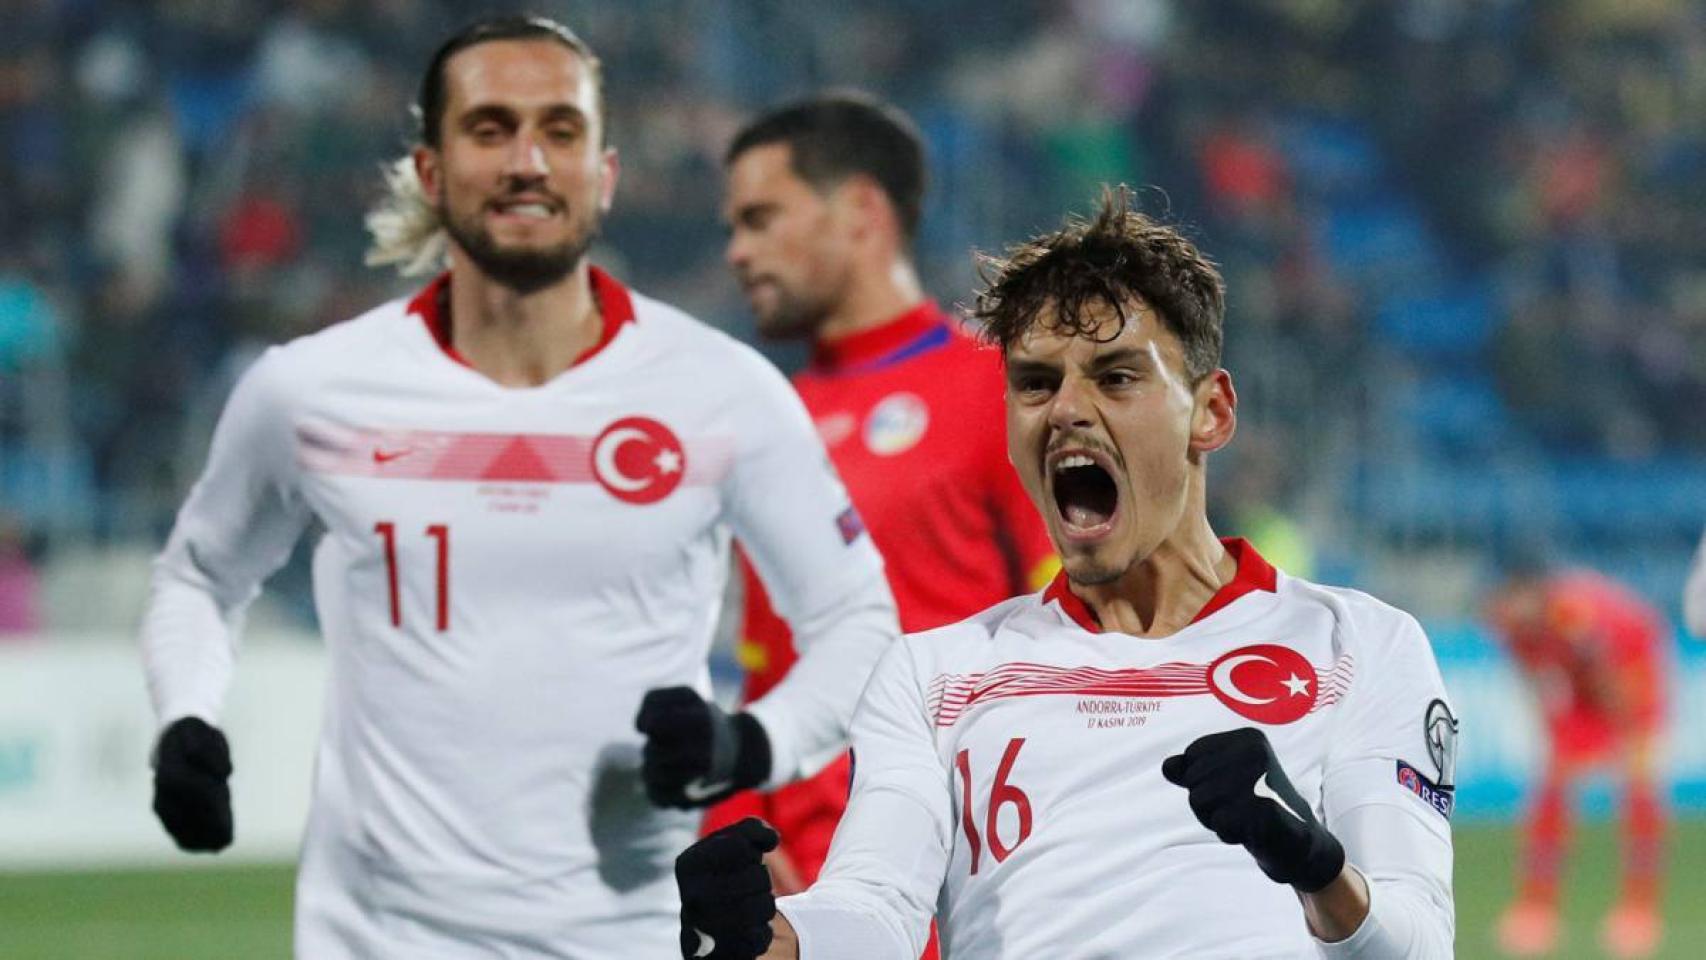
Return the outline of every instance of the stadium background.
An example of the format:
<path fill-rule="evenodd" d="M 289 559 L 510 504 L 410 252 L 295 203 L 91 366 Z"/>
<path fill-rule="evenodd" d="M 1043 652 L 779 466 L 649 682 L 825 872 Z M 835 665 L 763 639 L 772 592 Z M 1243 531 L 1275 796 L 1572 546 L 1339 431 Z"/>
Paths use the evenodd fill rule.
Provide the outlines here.
<path fill-rule="evenodd" d="M 918 251 L 928 287 L 945 302 L 964 301 L 976 280 L 971 248 L 994 249 L 1086 207 L 1105 180 L 1142 185 L 1144 207 L 1182 222 L 1224 266 L 1230 283 L 1228 357 L 1243 396 L 1241 436 L 1210 472 L 1220 528 L 1249 534 L 1290 571 L 1367 589 L 1417 613 L 1429 627 L 1465 726 L 1458 823 L 1460 956 L 1491 956 L 1489 923 L 1510 890 L 1511 820 L 1537 756 L 1527 697 L 1474 615 L 1502 548 L 1543 538 L 1559 555 L 1620 576 L 1677 620 L 1683 577 L 1706 514 L 1706 7 L 1683 0 L 865 0 L 628 0 L 532 6 L 569 21 L 605 58 L 611 139 L 622 150 L 623 179 L 596 258 L 635 286 L 747 337 L 751 324 L 721 262 L 717 175 L 722 146 L 750 110 L 829 83 L 865 86 L 907 107 L 929 137 L 934 181 Z M 255 610 L 229 720 L 238 761 L 239 841 L 231 856 L 191 871 L 147 814 L 149 718 L 131 639 L 148 572 L 233 378 L 261 347 L 351 315 L 411 285 L 361 266 L 360 211 L 378 194 L 379 164 L 407 142 L 407 106 L 430 48 L 475 9 L 437 0 L 0 0 L 0 670 L 0 956 L 14 958 L 286 957 L 289 861 L 300 819 L 320 693 L 303 550 Z M 1687 867 L 1706 854 L 1706 658 L 1677 628 L 1677 718 L 1670 767 L 1682 816 L 1673 845 L 1669 956 L 1706 956 L 1706 879 Z M 1615 878 L 1612 829 L 1590 825 L 1570 886 L 1571 956 L 1585 956 Z M 766 348 L 787 368 L 798 351 Z"/>

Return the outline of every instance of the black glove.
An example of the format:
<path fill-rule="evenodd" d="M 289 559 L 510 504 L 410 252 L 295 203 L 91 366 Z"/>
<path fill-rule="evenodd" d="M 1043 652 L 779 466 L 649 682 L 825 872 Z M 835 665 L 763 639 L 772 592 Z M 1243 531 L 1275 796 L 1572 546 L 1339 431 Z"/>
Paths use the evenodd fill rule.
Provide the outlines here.
<path fill-rule="evenodd" d="M 1321 890 L 1338 876 L 1347 860 L 1341 844 L 1318 821 L 1288 779 L 1273 752 L 1267 737 L 1257 729 L 1247 727 L 1200 737 L 1181 754 L 1166 758 L 1161 768 L 1165 779 L 1189 791 L 1189 804 L 1197 819 L 1224 843 L 1245 845 L 1267 877 L 1307 893 Z"/>
<path fill-rule="evenodd" d="M 226 738 L 218 729 L 195 717 L 185 717 L 170 724 L 160 737 L 156 747 L 153 810 L 181 850 L 196 852 L 218 852 L 231 844 L 234 830 L 228 779 L 233 769 Z"/>
<path fill-rule="evenodd" d="M 636 719 L 636 728 L 647 737 L 642 754 L 642 776 L 649 799 L 655 806 L 687 809 L 709 805 L 736 792 L 763 783 L 769 776 L 771 761 L 769 741 L 758 721 L 744 712 L 730 715 L 686 686 L 652 690 L 646 693 Z"/>
<path fill-rule="evenodd" d="M 761 819 L 749 817 L 713 833 L 690 846 L 676 858 L 675 871 L 682 902 L 680 945 L 684 960 L 752 960 L 764 954 L 773 940 L 771 921 L 776 911 L 770 876 L 762 857 L 778 846 L 780 835 Z"/>

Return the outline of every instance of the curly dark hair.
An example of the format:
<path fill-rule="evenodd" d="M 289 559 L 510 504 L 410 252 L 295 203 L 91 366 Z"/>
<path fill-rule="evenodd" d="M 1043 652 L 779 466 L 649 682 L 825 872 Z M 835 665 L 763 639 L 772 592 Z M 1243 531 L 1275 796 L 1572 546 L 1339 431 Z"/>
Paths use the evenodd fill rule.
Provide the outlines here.
<path fill-rule="evenodd" d="M 1095 336 L 1098 318 L 1088 310 L 1100 302 L 1119 312 L 1121 331 L 1133 304 L 1146 304 L 1183 344 L 1186 371 L 1194 384 L 1219 367 L 1223 342 L 1224 283 L 1215 265 L 1176 229 L 1133 210 L 1131 190 L 1122 185 L 1103 190 L 1099 211 L 1091 221 L 1071 215 L 1058 230 L 1014 245 L 1001 257 L 981 256 L 980 273 L 984 285 L 970 314 L 983 325 L 984 337 L 1005 351 L 1037 324 L 1067 335 Z"/>

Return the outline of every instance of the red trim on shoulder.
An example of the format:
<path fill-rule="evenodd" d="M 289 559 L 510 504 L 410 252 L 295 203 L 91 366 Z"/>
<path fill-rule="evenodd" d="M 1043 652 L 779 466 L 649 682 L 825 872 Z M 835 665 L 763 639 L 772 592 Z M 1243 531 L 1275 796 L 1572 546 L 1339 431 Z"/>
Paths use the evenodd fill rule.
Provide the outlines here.
<path fill-rule="evenodd" d="M 435 278 L 409 302 L 406 312 L 420 317 L 434 341 L 450 359 L 472 370 L 472 365 L 453 345 L 446 307 L 449 295 L 450 271 L 445 271 Z"/>
<path fill-rule="evenodd" d="M 1202 621 L 1246 594 L 1256 591 L 1274 592 L 1277 588 L 1277 572 L 1244 538 L 1222 538 L 1223 547 L 1238 561 L 1233 578 L 1221 587 L 1192 620 L 1192 624 Z M 1069 618 L 1089 632 L 1098 633 L 1103 632 L 1101 625 L 1088 605 L 1070 589 L 1066 573 L 1063 568 L 1044 590 L 1043 602 L 1056 601 Z"/>
<path fill-rule="evenodd" d="M 812 366 L 831 371 L 879 359 L 907 344 L 934 328 L 947 322 L 947 316 L 933 300 L 926 300 L 878 326 L 833 339 L 821 340 L 814 344 L 811 361 Z"/>
<path fill-rule="evenodd" d="M 602 330 L 598 340 L 574 360 L 571 367 L 585 362 L 601 351 L 613 341 L 623 326 L 636 321 L 636 314 L 631 294 L 627 288 L 604 271 L 596 267 L 589 267 L 589 282 L 601 316 Z M 472 368 L 472 364 L 454 347 L 447 311 L 451 274 L 445 271 L 428 284 L 409 302 L 406 312 L 420 317 L 434 340 L 448 357 L 458 363 Z"/>

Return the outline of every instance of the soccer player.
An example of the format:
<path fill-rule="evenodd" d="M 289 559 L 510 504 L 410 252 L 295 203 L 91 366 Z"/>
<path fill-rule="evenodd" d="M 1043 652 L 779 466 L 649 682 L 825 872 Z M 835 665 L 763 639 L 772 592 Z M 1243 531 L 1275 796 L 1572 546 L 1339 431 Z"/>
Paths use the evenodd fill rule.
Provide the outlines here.
<path fill-rule="evenodd" d="M 879 560 L 788 382 L 751 350 L 589 265 L 585 253 L 616 188 L 617 156 L 606 142 L 597 57 L 567 28 L 542 18 L 483 19 L 449 39 L 431 61 L 419 93 L 420 143 L 394 175 L 392 203 L 374 220 L 378 259 L 426 265 L 442 239 L 450 267 L 417 294 L 270 351 L 241 379 L 216 430 L 208 461 L 158 561 L 141 641 L 159 721 L 154 810 L 184 849 L 217 850 L 231 842 L 230 751 L 218 725 L 243 610 L 311 520 L 325 528 L 314 555 L 316 598 L 330 658 L 330 689 L 297 888 L 296 951 L 301 958 L 661 956 L 675 948 L 677 906 L 668 864 L 693 839 L 698 817 L 680 808 L 812 772 L 811 758 L 839 753 L 863 680 L 899 631 Z M 787 681 L 733 717 L 707 704 L 707 658 L 733 535 L 745 542 L 806 651 Z"/>
<path fill-rule="evenodd" d="M 1130 210 L 1123 190 L 1094 217 L 1021 245 L 992 267 L 977 310 L 1005 357 L 1008 451 L 1061 556 L 1065 571 L 1043 591 L 1003 602 L 957 625 L 908 636 L 887 653 L 867 687 L 854 722 L 853 793 L 819 881 L 807 892 L 775 901 L 759 859 L 777 836 L 759 820 L 746 820 L 698 842 L 676 861 L 683 897 L 684 957 L 911 960 L 935 911 L 945 955 L 973 957 L 1450 957 L 1454 930 L 1449 822 L 1457 728 L 1426 638 L 1414 619 L 1361 593 L 1313 585 L 1275 570 L 1241 539 L 1217 539 L 1205 516 L 1205 459 L 1233 436 L 1237 403 L 1229 373 L 1219 368 L 1224 290 L 1216 269 L 1180 234 Z"/>
<path fill-rule="evenodd" d="M 1663 933 L 1660 903 L 1664 833 L 1668 815 L 1658 764 L 1666 717 L 1667 631 L 1662 614 L 1620 584 L 1588 570 L 1549 570 L 1536 557 L 1514 559 L 1488 606 L 1488 617 L 1537 695 L 1547 740 L 1547 762 L 1527 813 L 1516 900 L 1502 916 L 1497 932 L 1502 950 L 1517 957 L 1548 954 L 1557 943 L 1559 879 L 1568 842 L 1571 814 L 1569 790 L 1595 767 L 1615 766 L 1624 782 L 1621 798 L 1624 835 L 1621 896 L 1600 927 L 1602 944 L 1613 957 L 1645 957 L 1655 951 Z"/>
<path fill-rule="evenodd" d="M 761 335 L 810 340 L 811 364 L 793 380 L 881 554 L 904 631 L 919 631 L 955 622 L 1014 594 L 1041 588 L 1058 568 L 1044 528 L 1008 461 L 1003 437 L 999 355 L 970 338 L 922 289 L 911 255 L 927 181 L 922 140 L 913 123 L 895 108 L 860 93 L 829 93 L 780 107 L 753 120 L 733 139 L 726 156 L 727 261 L 750 299 Z M 816 879 L 847 796 L 848 766 L 845 756 L 816 777 L 767 794 L 745 793 L 710 811 L 708 830 L 756 815 L 778 827 L 785 840 L 772 859 L 781 890 L 791 893 Z M 796 658 L 786 624 L 775 614 L 749 564 L 745 565 L 746 609 L 738 653 L 747 671 L 745 697 L 756 701 L 783 679 Z"/>

